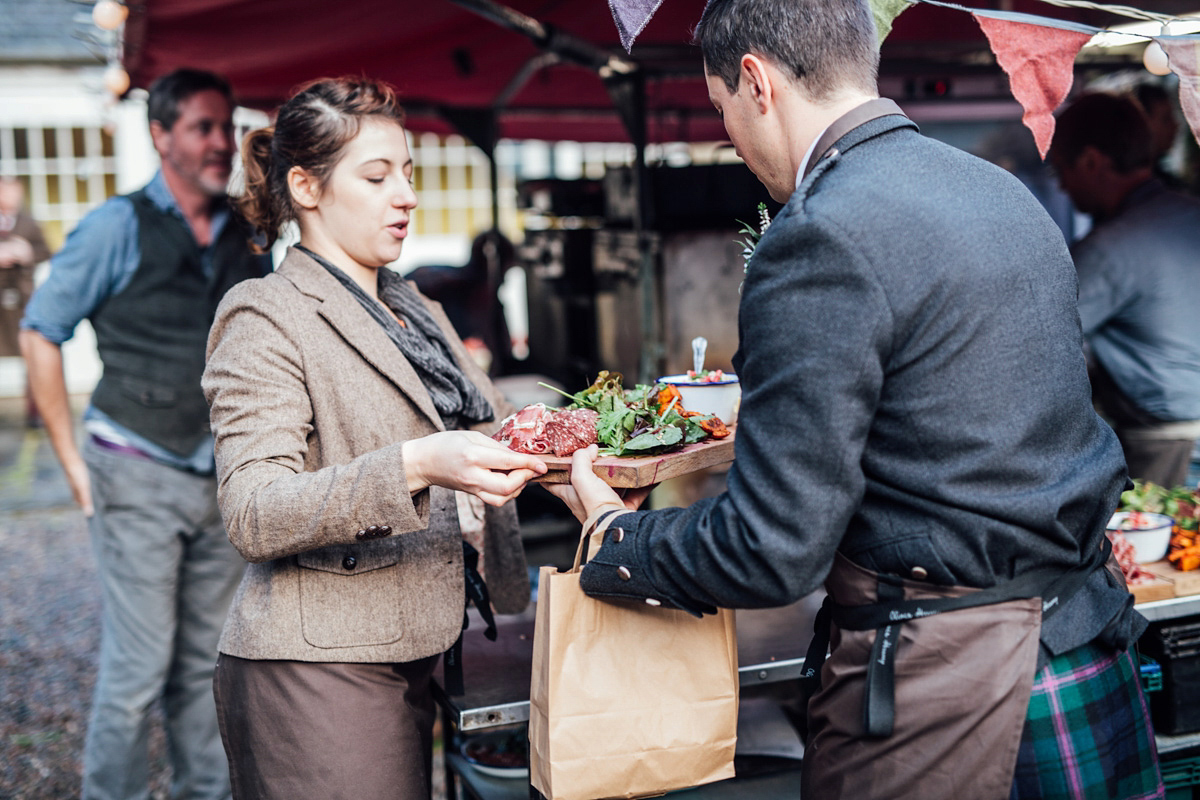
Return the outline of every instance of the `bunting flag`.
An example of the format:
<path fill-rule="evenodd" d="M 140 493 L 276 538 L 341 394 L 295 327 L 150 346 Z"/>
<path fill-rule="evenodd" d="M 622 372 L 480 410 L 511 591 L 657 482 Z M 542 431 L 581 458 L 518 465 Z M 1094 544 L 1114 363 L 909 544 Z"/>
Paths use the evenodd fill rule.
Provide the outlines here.
<path fill-rule="evenodd" d="M 918 2 L 971 13 L 983 31 L 999 64 L 1008 76 L 1013 94 L 1024 110 L 1023 122 L 1032 132 L 1040 154 L 1044 159 L 1052 141 L 1055 125 L 1053 113 L 1066 98 L 1072 86 L 1074 61 L 1080 50 L 1102 29 L 1077 23 L 1030 14 L 971 8 L 943 0 L 868 0 L 881 44 L 891 31 L 894 20 L 905 10 Z M 1200 140 L 1200 34 L 1152 37 L 1166 52 L 1171 70 L 1179 77 L 1181 106 L 1193 134 Z M 608 0 L 622 45 L 629 52 L 635 40 L 664 0 Z M 1104 5 L 1085 0 L 1041 0 L 1050 5 L 1100 10 L 1129 17 L 1166 23 L 1176 19 L 1166 15 L 1123 6 Z"/>
<path fill-rule="evenodd" d="M 663 0 L 609 0 L 609 4 L 618 32 L 621 44 L 627 52 L 631 52 L 632 45 L 637 36 L 641 33 L 661 4 Z"/>
<path fill-rule="evenodd" d="M 1179 77 L 1179 100 L 1184 115 L 1194 136 L 1200 141 L 1200 38 L 1193 36 L 1161 36 L 1154 39 L 1163 49 L 1167 56 L 1170 69 Z"/>
<path fill-rule="evenodd" d="M 870 6 L 877 30 L 878 40 L 881 45 L 891 31 L 893 22 L 902 12 L 914 4 L 916 0 L 870 0 Z"/>
<path fill-rule="evenodd" d="M 1055 127 L 1053 113 L 1068 95 L 1073 82 L 1073 65 L 1076 55 L 1099 29 L 1019 13 L 973 11 L 973 15 L 982 29 L 999 64 L 1008 76 L 1013 94 L 1024 109 L 1023 122 L 1032 132 L 1040 155 L 1044 159 L 1050 147 Z"/>

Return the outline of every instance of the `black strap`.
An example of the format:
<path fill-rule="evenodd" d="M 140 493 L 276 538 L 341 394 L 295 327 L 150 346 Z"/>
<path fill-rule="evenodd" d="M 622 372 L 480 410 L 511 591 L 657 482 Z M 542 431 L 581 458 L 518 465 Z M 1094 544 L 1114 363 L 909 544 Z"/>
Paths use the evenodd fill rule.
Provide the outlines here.
<path fill-rule="evenodd" d="M 894 667 L 899 644 L 899 622 L 881 626 L 877 630 L 868 667 L 864 692 L 863 707 L 864 729 L 869 737 L 886 737 L 892 733 L 894 726 Z M 881 582 L 878 587 L 878 595 L 881 602 L 895 602 L 903 599 L 903 588 L 891 583 Z"/>
<path fill-rule="evenodd" d="M 814 633 L 805 656 L 805 670 L 799 681 L 800 687 L 799 702 L 790 715 L 792 721 L 803 741 L 808 742 L 807 708 L 808 700 L 821 689 L 821 668 L 826 658 L 828 651 L 831 632 L 830 615 L 831 598 L 827 595 L 816 615 L 814 622 Z"/>
<path fill-rule="evenodd" d="M 479 553 L 471 544 L 463 540 L 464 579 L 466 596 L 462 629 L 456 641 L 444 655 L 444 669 L 443 673 L 444 689 L 449 696 L 462 696 L 465 691 L 463 676 L 462 657 L 463 633 L 469 628 L 469 617 L 467 610 L 470 604 L 474 603 L 486 625 L 484 635 L 490 641 L 496 641 L 497 631 L 486 584 L 478 571 Z"/>

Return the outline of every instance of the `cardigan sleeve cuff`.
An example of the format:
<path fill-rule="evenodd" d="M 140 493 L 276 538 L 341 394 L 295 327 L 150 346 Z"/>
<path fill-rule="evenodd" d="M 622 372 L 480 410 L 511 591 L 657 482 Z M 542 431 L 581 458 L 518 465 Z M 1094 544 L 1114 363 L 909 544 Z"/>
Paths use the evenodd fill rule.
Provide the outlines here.
<path fill-rule="evenodd" d="M 655 587 L 643 565 L 637 520 L 638 516 L 633 513 L 615 513 L 601 518 L 598 530 L 603 532 L 603 542 L 600 548 L 581 570 L 580 586 L 588 596 L 621 599 L 644 603 L 651 606 L 682 610 L 697 617 L 705 613 L 716 613 L 716 607 L 695 603 L 682 604 L 668 597 Z"/>

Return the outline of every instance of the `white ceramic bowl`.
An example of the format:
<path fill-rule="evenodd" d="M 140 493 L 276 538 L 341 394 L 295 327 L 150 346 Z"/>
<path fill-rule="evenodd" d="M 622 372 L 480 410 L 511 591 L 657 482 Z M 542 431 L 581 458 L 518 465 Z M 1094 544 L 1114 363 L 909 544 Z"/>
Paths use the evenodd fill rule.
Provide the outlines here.
<path fill-rule="evenodd" d="M 1174 522 L 1170 516 L 1149 512 L 1115 512 L 1107 525 L 1107 529 L 1120 531 L 1134 548 L 1134 558 L 1139 563 L 1147 563 L 1162 560 L 1166 555 Z"/>
<path fill-rule="evenodd" d="M 676 386 L 681 393 L 681 401 L 685 410 L 706 414 L 714 414 L 727 424 L 734 424 L 741 395 L 740 384 L 736 375 L 726 373 L 723 380 L 712 382 L 695 382 L 685 374 L 660 377 L 659 382 Z"/>

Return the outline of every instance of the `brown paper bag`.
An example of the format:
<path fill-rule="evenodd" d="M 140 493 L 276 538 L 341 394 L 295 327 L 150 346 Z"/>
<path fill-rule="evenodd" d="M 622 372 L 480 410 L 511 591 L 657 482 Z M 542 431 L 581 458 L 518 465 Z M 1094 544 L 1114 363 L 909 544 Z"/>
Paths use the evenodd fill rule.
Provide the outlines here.
<path fill-rule="evenodd" d="M 728 609 L 699 619 L 677 610 L 602 601 L 587 596 L 579 586 L 579 554 L 572 570 L 560 573 L 548 565 L 540 570 L 535 626 L 529 731 L 531 784 L 550 800 L 587 800 L 644 797 L 733 777 L 739 691 L 734 616 Z"/>

